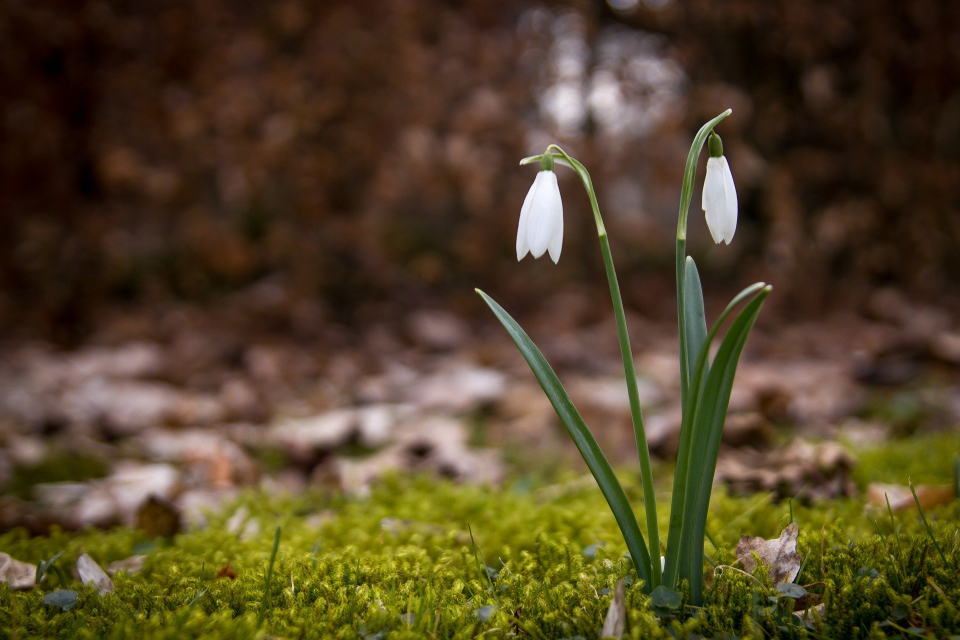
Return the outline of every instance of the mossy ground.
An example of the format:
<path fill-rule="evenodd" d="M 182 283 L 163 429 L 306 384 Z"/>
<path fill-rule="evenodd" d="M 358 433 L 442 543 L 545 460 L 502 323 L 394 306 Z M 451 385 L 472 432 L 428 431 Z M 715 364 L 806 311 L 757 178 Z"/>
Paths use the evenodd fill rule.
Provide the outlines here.
<path fill-rule="evenodd" d="M 42 604 L 43 596 L 58 587 L 51 574 L 38 589 L 15 593 L 0 585 L 0 638 L 181 638 L 218 637 L 351 638 L 476 637 L 597 638 L 617 580 L 635 575 L 614 521 L 597 489 L 579 481 L 542 490 L 542 483 L 522 478 L 498 490 L 458 486 L 425 478 L 393 478 L 379 484 L 368 499 L 349 499 L 323 492 L 280 498 L 251 493 L 240 500 L 261 523 L 261 533 L 244 540 L 224 528 L 231 509 L 201 530 L 180 534 L 171 540 L 150 540 L 137 530 L 86 531 L 31 538 L 18 530 L 0 536 L 0 550 L 33 564 L 64 550 L 59 565 L 67 569 L 83 551 L 103 565 L 140 552 L 148 554 L 142 573 L 114 576 L 115 591 L 102 597 L 67 574 L 68 586 L 80 592 L 78 604 L 67 612 Z M 638 638 L 724 637 L 789 638 L 947 637 L 960 633 L 960 501 L 927 512 L 935 538 L 931 538 L 915 511 L 871 513 L 856 499 L 808 505 L 775 503 L 765 495 L 737 499 L 717 492 L 708 528 L 720 548 L 706 547 L 718 564 L 734 564 L 733 548 L 740 535 L 776 536 L 792 517 L 801 526 L 800 553 L 806 558 L 797 582 L 824 603 L 823 618 L 809 629 L 788 613 L 798 603 L 782 596 L 763 578 L 723 569 L 712 581 L 703 610 L 685 607 L 669 618 L 658 619 L 636 582 L 627 590 L 627 637 Z M 953 454 L 960 446 L 956 435 L 902 442 L 862 454 L 858 482 L 951 482 Z M 280 525 L 282 535 L 269 590 L 265 581 L 275 530 Z M 622 473 L 628 494 L 639 508 L 640 489 L 635 479 Z M 237 575 L 235 580 L 215 575 L 228 562 Z M 666 529 L 668 495 L 662 494 L 661 527 Z"/>

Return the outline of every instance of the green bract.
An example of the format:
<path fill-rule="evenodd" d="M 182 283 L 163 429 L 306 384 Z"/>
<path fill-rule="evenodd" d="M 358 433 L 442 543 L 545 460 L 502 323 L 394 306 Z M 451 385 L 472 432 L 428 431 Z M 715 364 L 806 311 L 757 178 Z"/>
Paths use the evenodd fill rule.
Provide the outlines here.
<path fill-rule="evenodd" d="M 686 255 L 686 230 L 697 162 L 704 143 L 714 127 L 730 113 L 729 109 L 706 123 L 696 135 L 685 166 L 676 242 L 676 265 L 682 410 L 682 424 L 664 568 L 661 572 L 659 531 L 652 470 L 623 305 L 606 230 L 603 223 L 592 182 L 586 167 L 555 145 L 550 145 L 544 154 L 523 159 L 521 165 L 552 159 L 553 163 L 571 168 L 578 174 L 589 197 L 597 229 L 616 321 L 639 458 L 647 526 L 647 541 L 643 537 L 629 503 L 596 442 L 553 370 L 530 338 L 505 310 L 486 294 L 478 291 L 508 332 L 530 366 L 597 481 L 617 521 L 646 592 L 676 590 L 682 580 L 690 584 L 692 605 L 700 605 L 703 599 L 702 574 L 706 519 L 721 437 L 739 357 L 770 288 L 759 282 L 737 295 L 708 332 L 699 275 L 694 260 Z M 741 303 L 745 303 L 730 325 L 712 361 L 708 353 L 725 320 Z"/>

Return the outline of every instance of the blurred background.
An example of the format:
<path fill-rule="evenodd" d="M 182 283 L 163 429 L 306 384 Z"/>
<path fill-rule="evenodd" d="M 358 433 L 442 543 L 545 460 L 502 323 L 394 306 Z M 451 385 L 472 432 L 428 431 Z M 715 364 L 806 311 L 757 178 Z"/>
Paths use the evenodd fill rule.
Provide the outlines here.
<path fill-rule="evenodd" d="M 36 505 L 75 505 L 79 495 L 48 487 L 84 479 L 116 499 L 120 487 L 160 483 L 128 500 L 135 507 L 149 492 L 189 505 L 264 480 L 291 487 L 330 481 L 358 491 L 383 468 L 427 468 L 458 479 L 498 480 L 511 460 L 497 448 L 518 442 L 557 464 L 570 449 L 546 401 L 472 288 L 484 288 L 520 319 L 558 368 L 608 448 L 629 450 L 630 428 L 603 268 L 586 197 L 572 174 L 559 171 L 567 228 L 561 263 L 514 259 L 519 208 L 537 170 L 517 163 L 555 141 L 586 164 L 594 178 L 624 290 L 654 436 L 666 461 L 677 424 L 673 248 L 682 169 L 693 134 L 704 121 L 730 107 L 734 114 L 719 126 L 738 189 L 741 221 L 731 247 L 712 244 L 694 192 L 688 249 L 701 267 L 710 315 L 748 283 L 761 279 L 776 286 L 744 359 L 732 416 L 751 455 L 782 455 L 794 435 L 863 439 L 928 430 L 955 432 L 960 411 L 957 277 L 960 270 L 960 5 L 949 0 L 890 2 L 795 0 L 348 1 L 247 3 L 224 1 L 127 2 L 7 0 L 0 8 L 2 143 L 0 147 L 0 483 L 8 494 L 0 521 L 43 528 Z M 131 510 L 86 507 L 76 522 L 130 520 Z M 846 458 L 829 475 L 829 495 L 850 490 Z M 821 485 L 802 474 L 795 489 Z"/>

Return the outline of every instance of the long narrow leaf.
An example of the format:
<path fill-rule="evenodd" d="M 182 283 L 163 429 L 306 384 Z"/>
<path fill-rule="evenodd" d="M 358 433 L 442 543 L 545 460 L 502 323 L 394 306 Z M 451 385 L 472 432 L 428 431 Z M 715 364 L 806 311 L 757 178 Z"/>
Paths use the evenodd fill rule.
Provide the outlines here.
<path fill-rule="evenodd" d="M 696 365 L 696 359 L 700 352 L 701 347 L 707 336 L 707 329 L 701 283 L 697 267 L 693 259 L 689 255 L 686 259 L 686 265 L 684 271 L 684 288 L 683 293 L 684 297 L 685 329 L 688 348 L 687 359 L 688 370 L 692 372 Z"/>
<path fill-rule="evenodd" d="M 756 283 L 743 290 L 733 298 L 712 326 L 710 331 L 700 346 L 695 364 L 691 369 L 692 379 L 691 386 L 699 392 L 688 397 L 684 401 L 677 463 L 675 471 L 665 567 L 663 584 L 676 589 L 680 568 L 686 566 L 689 548 L 681 543 L 685 532 L 684 526 L 689 504 L 687 482 L 690 466 L 691 451 L 693 442 L 693 422 L 709 367 L 709 349 L 714 339 L 728 316 L 740 303 L 763 289 L 765 283 Z"/>
<path fill-rule="evenodd" d="M 477 290 L 511 337 L 530 367 L 596 480 L 613 513 L 624 538 L 639 576 L 644 580 L 644 588 L 649 592 L 651 585 L 651 564 L 648 549 L 632 509 L 622 488 L 597 443 L 551 367 L 537 347 L 514 319 L 498 304 L 484 292 Z"/>
<path fill-rule="evenodd" d="M 686 480 L 691 444 L 691 430 L 690 425 L 696 405 L 698 392 L 687 390 L 682 397 L 682 415 L 678 456 L 674 481 L 666 558 L 663 580 L 664 584 L 675 589 L 679 566 L 683 554 L 679 544 L 684 511 L 683 506 L 686 493 Z M 696 360 L 707 338 L 707 332 L 702 290 L 698 270 L 693 259 L 687 256 L 683 271 L 684 285 L 682 290 L 684 319 L 679 325 L 686 335 L 681 343 L 686 346 L 686 366 L 683 372 L 696 372 Z"/>
<path fill-rule="evenodd" d="M 770 288 L 766 287 L 738 315 L 723 340 L 708 374 L 693 422 L 693 444 L 688 472 L 687 489 L 684 507 L 684 520 L 681 544 L 685 549 L 686 566 L 681 568 L 681 577 L 690 580 L 692 603 L 698 607 L 702 601 L 702 577 L 703 543 L 707 514 L 722 433 L 738 362 L 744 346 Z"/>

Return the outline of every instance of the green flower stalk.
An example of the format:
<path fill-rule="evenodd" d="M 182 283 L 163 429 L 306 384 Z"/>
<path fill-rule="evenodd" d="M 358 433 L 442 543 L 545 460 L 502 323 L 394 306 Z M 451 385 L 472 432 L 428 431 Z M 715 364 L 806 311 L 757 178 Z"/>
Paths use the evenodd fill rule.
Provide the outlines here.
<path fill-rule="evenodd" d="M 704 125 L 695 138 L 685 167 L 677 234 L 677 295 L 683 420 L 665 558 L 661 561 L 661 549 L 652 468 L 625 315 L 610 245 L 590 175 L 584 166 L 556 145 L 550 145 L 543 154 L 522 159 L 521 165 L 539 163 L 541 168 L 521 208 L 517 242 L 518 261 L 529 252 L 538 258 L 547 251 L 555 262 L 559 259 L 563 235 L 563 209 L 554 169 L 557 164 L 576 171 L 589 197 L 598 235 L 615 316 L 640 466 L 647 533 L 644 537 L 625 494 L 593 436 L 541 352 L 514 319 L 484 292 L 478 292 L 506 329 L 531 368 L 598 483 L 618 523 L 643 587 L 659 603 L 674 602 L 680 581 L 688 581 L 693 605 L 702 603 L 702 574 L 706 516 L 722 430 L 739 356 L 770 288 L 759 282 L 737 295 L 708 332 L 706 325 L 701 286 L 694 261 L 686 255 L 687 220 L 698 157 L 707 138 L 718 123 L 730 113 L 729 109 Z M 713 134 L 702 203 L 710 231 L 716 241 L 730 242 L 736 227 L 736 193 L 718 135 Z M 741 303 L 745 303 L 730 325 L 711 363 L 710 346 L 724 323 Z"/>

